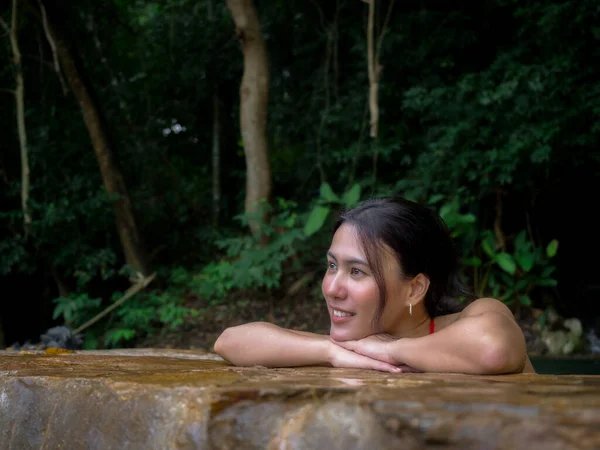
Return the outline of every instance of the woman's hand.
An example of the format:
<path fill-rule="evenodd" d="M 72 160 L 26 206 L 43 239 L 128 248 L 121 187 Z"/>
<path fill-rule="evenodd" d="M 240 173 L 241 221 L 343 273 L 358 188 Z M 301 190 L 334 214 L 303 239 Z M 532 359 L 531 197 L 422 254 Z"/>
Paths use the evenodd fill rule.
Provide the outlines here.
<path fill-rule="evenodd" d="M 354 352 L 346 349 L 338 345 L 332 341 L 329 347 L 329 362 L 333 367 L 342 368 L 353 368 L 377 370 L 380 371 L 394 373 L 398 373 L 407 372 L 401 367 L 397 367 L 387 362 L 382 361 L 363 355 Z"/>
<path fill-rule="evenodd" d="M 378 334 L 369 336 L 359 340 L 341 341 L 336 341 L 331 339 L 334 344 L 338 346 L 362 356 L 366 357 L 372 360 L 377 360 L 398 368 L 404 373 L 411 372 L 423 372 L 419 370 L 404 364 L 394 358 L 391 347 L 396 340 L 386 335 Z"/>

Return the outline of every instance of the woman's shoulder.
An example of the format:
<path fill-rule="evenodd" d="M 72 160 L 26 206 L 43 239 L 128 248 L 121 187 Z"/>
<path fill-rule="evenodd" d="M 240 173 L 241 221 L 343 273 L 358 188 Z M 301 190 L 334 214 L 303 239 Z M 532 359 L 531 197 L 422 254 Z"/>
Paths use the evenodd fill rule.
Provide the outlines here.
<path fill-rule="evenodd" d="M 489 312 L 500 313 L 508 316 L 514 319 L 512 311 L 504 303 L 497 299 L 488 297 L 478 298 L 467 305 L 459 314 L 459 318 L 478 315 Z"/>
<path fill-rule="evenodd" d="M 435 317 L 435 329 L 440 330 L 465 317 L 474 316 L 489 312 L 500 313 L 508 316 L 514 319 L 513 314 L 507 306 L 499 300 L 485 297 L 474 300 L 464 307 L 460 312 L 452 313 Z"/>
<path fill-rule="evenodd" d="M 452 324 L 457 321 L 460 317 L 460 312 L 456 313 L 453 313 L 437 316 L 433 319 L 434 321 L 434 327 L 436 332 L 441 330 Z"/>

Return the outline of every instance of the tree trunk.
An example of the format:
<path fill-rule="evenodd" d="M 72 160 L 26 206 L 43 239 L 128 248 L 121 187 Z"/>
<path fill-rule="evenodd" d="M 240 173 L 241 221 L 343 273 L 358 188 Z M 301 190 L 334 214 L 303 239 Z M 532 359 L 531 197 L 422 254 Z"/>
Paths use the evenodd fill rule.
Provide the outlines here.
<path fill-rule="evenodd" d="M 113 156 L 113 146 L 109 135 L 108 128 L 101 113 L 99 106 L 94 99 L 91 86 L 87 83 L 79 66 L 76 61 L 77 53 L 72 53 L 64 31 L 58 18 L 56 12 L 47 11 L 48 22 L 48 28 L 55 45 L 60 62 L 69 84 L 80 107 L 99 165 L 105 187 L 108 193 L 120 196 L 114 203 L 116 219 L 116 226 L 123 249 L 126 263 L 145 276 L 150 275 L 147 260 L 136 223 L 130 198 L 127 191 L 124 179 Z"/>
<path fill-rule="evenodd" d="M 13 61 L 16 67 L 15 74 L 15 79 L 16 83 L 15 92 L 16 110 L 18 133 L 20 148 L 22 174 L 21 181 L 21 199 L 24 222 L 24 226 L 25 234 L 28 234 L 32 220 L 28 204 L 30 177 L 30 172 L 28 159 L 27 138 L 25 123 L 24 98 L 24 86 L 23 75 L 21 65 L 21 55 L 18 43 L 17 34 L 17 0 L 13 0 L 12 5 L 12 15 L 10 29 L 2 20 L 2 25 L 9 35 L 13 56 Z"/>
<path fill-rule="evenodd" d="M 378 144 L 379 114 L 379 102 L 378 95 L 381 72 L 380 57 L 384 35 L 386 31 L 392 11 L 394 6 L 395 0 L 391 0 L 388 6 L 386 17 L 382 28 L 377 39 L 376 48 L 374 39 L 375 31 L 375 18 L 376 0 L 363 0 L 369 4 L 367 29 L 367 55 L 368 67 L 369 89 L 369 105 L 371 114 L 370 129 L 370 135 L 373 139 L 371 143 L 373 158 L 373 185 L 375 185 L 377 178 Z"/>
<path fill-rule="evenodd" d="M 369 102 L 371 115 L 370 130 L 370 136 L 374 138 L 378 136 L 379 115 L 378 100 L 378 93 L 379 71 L 378 66 L 379 62 L 376 58 L 374 46 L 374 28 L 375 6 L 375 0 L 370 0 L 369 3 L 367 32 L 367 53 L 368 67 L 369 89 Z"/>
<path fill-rule="evenodd" d="M 240 125 L 246 161 L 247 173 L 245 207 L 245 213 L 254 215 L 259 209 L 261 201 L 269 202 L 271 190 L 271 178 L 266 135 L 269 81 L 269 71 L 266 47 L 261 31 L 258 16 L 252 0 L 227 0 L 227 6 L 231 13 L 236 27 L 236 34 L 242 45 L 244 57 L 244 71 L 240 89 Z M 267 219 L 263 217 L 249 221 L 250 229 L 255 235 L 259 233 L 261 224 Z"/>

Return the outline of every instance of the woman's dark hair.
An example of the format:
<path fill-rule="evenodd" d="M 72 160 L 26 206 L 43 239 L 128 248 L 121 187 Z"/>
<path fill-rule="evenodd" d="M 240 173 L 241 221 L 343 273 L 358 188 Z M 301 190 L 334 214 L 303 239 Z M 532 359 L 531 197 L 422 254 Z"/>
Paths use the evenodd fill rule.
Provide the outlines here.
<path fill-rule="evenodd" d="M 421 273 L 429 278 L 430 284 L 424 300 L 424 305 L 429 315 L 433 317 L 460 311 L 462 307 L 458 300 L 461 297 L 469 299 L 472 295 L 461 280 L 458 253 L 450 233 L 445 223 L 434 210 L 403 198 L 388 197 L 367 200 L 354 208 L 343 212 L 334 227 L 333 234 L 344 223 L 352 225 L 356 230 L 362 247 L 380 291 L 380 300 L 375 320 L 379 329 L 381 318 L 387 301 L 381 254 L 384 245 L 392 249 L 402 271 L 399 276 L 409 279 Z"/>

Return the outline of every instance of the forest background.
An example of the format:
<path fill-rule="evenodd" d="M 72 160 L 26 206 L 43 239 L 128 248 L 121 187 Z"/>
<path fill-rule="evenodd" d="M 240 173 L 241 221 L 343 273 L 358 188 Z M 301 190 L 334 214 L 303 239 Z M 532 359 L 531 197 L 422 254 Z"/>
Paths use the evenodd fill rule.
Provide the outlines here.
<path fill-rule="evenodd" d="M 328 319 L 319 289 L 332 222 L 339 211 L 371 196 L 400 195 L 432 206 L 443 216 L 458 243 L 466 268 L 464 275 L 478 296 L 495 296 L 510 306 L 525 331 L 530 351 L 541 354 L 597 353 L 599 328 L 598 228 L 593 220 L 600 163 L 600 9 L 597 1 L 507 0 L 466 1 L 252 0 L 80 0 L 9 0 L 0 8 L 0 107 L 2 112 L 0 166 L 0 346 L 36 342 L 48 328 L 61 324 L 83 332 L 85 348 L 144 347 L 210 348 L 222 328 L 252 320 L 268 320 L 284 326 L 327 332 Z"/>

